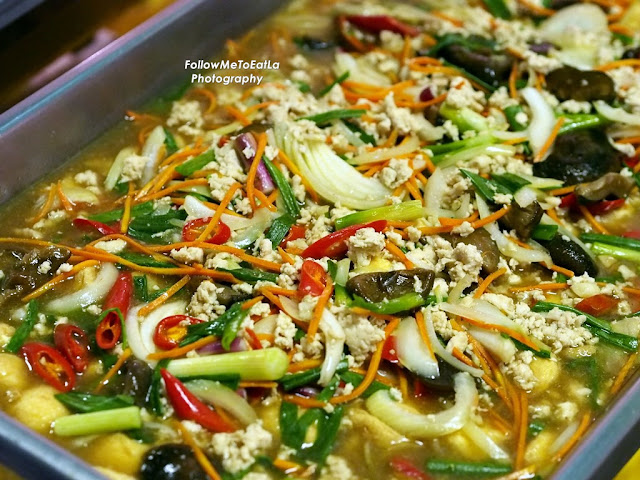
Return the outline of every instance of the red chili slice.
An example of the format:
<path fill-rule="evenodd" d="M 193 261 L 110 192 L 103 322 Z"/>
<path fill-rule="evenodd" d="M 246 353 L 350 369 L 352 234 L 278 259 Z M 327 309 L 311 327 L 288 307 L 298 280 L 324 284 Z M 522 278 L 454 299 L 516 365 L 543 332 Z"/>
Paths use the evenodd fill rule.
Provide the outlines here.
<path fill-rule="evenodd" d="M 395 336 L 389 336 L 386 340 L 383 346 L 382 357 L 385 360 L 391 363 L 398 363 L 399 359 L 397 355 L 397 352 Z"/>
<path fill-rule="evenodd" d="M 597 294 L 580 301 L 576 306 L 577 309 L 585 313 L 595 316 L 605 313 L 619 304 L 619 300 L 608 295 L 601 294 Z"/>
<path fill-rule="evenodd" d="M 416 28 L 408 25 L 390 16 L 384 15 L 351 15 L 346 17 L 346 20 L 357 27 L 372 33 L 379 33 L 385 30 L 393 32 L 401 35 L 414 37 L 419 34 L 419 30 Z"/>
<path fill-rule="evenodd" d="M 179 345 L 180 341 L 184 338 L 187 332 L 187 326 L 203 322 L 203 320 L 185 315 L 176 315 L 163 318 L 156 327 L 153 338 L 155 344 L 160 348 L 167 350 L 175 348 Z"/>
<path fill-rule="evenodd" d="M 20 351 L 30 369 L 37 373 L 44 381 L 56 389 L 62 392 L 67 392 L 71 390 L 75 384 L 75 373 L 70 363 L 64 358 L 62 354 L 52 347 L 46 344 L 37 342 L 31 342 L 23 345 Z"/>
<path fill-rule="evenodd" d="M 96 342 L 99 347 L 104 350 L 107 350 L 115 347 L 122 333 L 122 321 L 116 310 L 111 310 L 103 317 L 96 330 Z"/>
<path fill-rule="evenodd" d="M 430 480 L 430 477 L 425 473 L 419 469 L 409 460 L 405 458 L 401 457 L 395 457 L 390 460 L 390 465 L 393 470 L 398 473 L 408 478 L 419 480 Z"/>
<path fill-rule="evenodd" d="M 90 230 L 95 229 L 100 233 L 104 235 L 110 235 L 120 233 L 118 229 L 115 228 L 101 222 L 93 221 L 88 219 L 82 218 L 77 218 L 72 221 L 72 225 L 77 228 L 83 230 Z"/>
<path fill-rule="evenodd" d="M 352 236 L 359 230 L 363 228 L 372 228 L 378 232 L 382 231 L 387 225 L 387 220 L 378 220 L 366 224 L 354 225 L 345 228 L 332 233 L 316 241 L 302 252 L 302 256 L 309 258 L 336 257 L 346 252 L 347 248 L 345 241 Z"/>
<path fill-rule="evenodd" d="M 300 278 L 299 291 L 302 296 L 309 294 L 313 296 L 320 296 L 326 285 L 326 272 L 317 262 L 310 260 L 305 260 L 302 265 Z"/>
<path fill-rule="evenodd" d="M 202 232 L 202 227 L 206 227 L 211 220 L 211 217 L 207 218 L 200 218 L 189 221 L 184 224 L 182 235 L 183 239 L 189 242 L 197 240 L 197 239 Z M 214 235 L 204 241 L 215 244 L 222 244 L 229 240 L 231 236 L 231 230 L 226 224 L 221 221 L 219 221 Z"/>
<path fill-rule="evenodd" d="M 640 239 L 640 230 L 633 230 L 622 234 L 622 236 L 629 238 L 631 238 Z"/>
<path fill-rule="evenodd" d="M 285 248 L 288 242 L 296 240 L 305 237 L 306 227 L 299 225 L 293 225 L 290 229 L 288 233 L 280 244 L 281 247 Z"/>
<path fill-rule="evenodd" d="M 56 347 L 66 358 L 71 364 L 73 368 L 76 372 L 81 373 L 87 368 L 89 361 L 89 341 L 85 331 L 75 325 L 67 324 L 58 324 L 54 330 L 54 343 Z"/>
<path fill-rule="evenodd" d="M 591 214 L 596 215 L 601 215 L 613 210 L 620 208 L 624 205 L 626 199 L 622 198 L 621 199 L 607 200 L 603 200 L 593 204 L 587 206 L 587 208 Z"/>

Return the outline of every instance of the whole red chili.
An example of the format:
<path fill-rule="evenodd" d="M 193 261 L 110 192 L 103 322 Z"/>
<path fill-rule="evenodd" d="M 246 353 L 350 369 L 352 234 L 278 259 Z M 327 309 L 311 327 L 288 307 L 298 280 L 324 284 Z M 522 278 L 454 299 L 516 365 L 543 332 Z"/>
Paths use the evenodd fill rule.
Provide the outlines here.
<path fill-rule="evenodd" d="M 59 351 L 47 344 L 36 342 L 30 342 L 25 344 L 21 347 L 20 351 L 30 369 L 36 373 L 47 383 L 56 389 L 62 392 L 67 392 L 71 390 L 75 384 L 75 373 L 71 365 L 63 356 Z"/>
<path fill-rule="evenodd" d="M 167 396 L 177 416 L 182 419 L 187 420 L 191 420 L 208 429 L 215 432 L 231 432 L 235 429 L 216 412 L 208 407 L 197 398 L 194 394 L 189 391 L 185 385 L 165 369 L 161 369 L 160 372 L 164 381 Z"/>
<path fill-rule="evenodd" d="M 88 367 L 90 353 L 89 350 L 89 341 L 85 332 L 79 326 L 68 324 L 57 324 L 54 330 L 54 343 L 56 347 L 66 358 L 69 361 L 76 372 L 81 373 Z"/>

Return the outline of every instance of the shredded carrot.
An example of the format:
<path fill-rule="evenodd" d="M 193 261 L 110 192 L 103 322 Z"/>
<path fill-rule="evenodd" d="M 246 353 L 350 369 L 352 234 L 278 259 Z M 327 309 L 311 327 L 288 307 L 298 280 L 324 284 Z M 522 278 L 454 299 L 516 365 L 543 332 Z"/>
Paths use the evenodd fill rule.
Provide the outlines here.
<path fill-rule="evenodd" d="M 478 218 L 478 211 L 475 211 L 471 216 L 464 218 L 459 218 L 439 217 L 439 221 L 441 225 L 450 226 L 458 226 L 466 222 L 470 223 L 474 221 Z"/>
<path fill-rule="evenodd" d="M 574 191 L 577 185 L 573 185 L 569 186 L 556 189 L 550 190 L 547 194 L 554 196 L 559 196 L 571 193 Z"/>
<path fill-rule="evenodd" d="M 424 317 L 421 311 L 417 311 L 415 315 L 415 319 L 418 329 L 420 336 L 428 351 L 430 357 L 435 360 L 435 357 L 433 352 L 433 348 L 427 333 L 425 324 Z"/>
<path fill-rule="evenodd" d="M 283 401 L 295 404 L 304 408 L 323 408 L 327 406 L 327 402 L 321 401 L 314 398 L 303 397 L 298 395 L 292 394 L 287 394 L 283 395 Z"/>
<path fill-rule="evenodd" d="M 182 278 L 177 282 L 173 285 L 166 291 L 160 295 L 155 299 L 140 309 L 138 313 L 139 316 L 145 316 L 147 315 L 165 302 L 181 289 L 190 281 L 190 276 L 188 275 Z"/>
<path fill-rule="evenodd" d="M 477 367 L 470 358 L 463 354 L 457 347 L 453 347 L 452 351 L 452 355 L 459 360 L 464 363 L 468 366 L 472 367 L 477 368 Z"/>
<path fill-rule="evenodd" d="M 625 292 L 635 296 L 640 296 L 640 289 L 636 288 L 628 287 L 622 287 L 622 290 Z"/>
<path fill-rule="evenodd" d="M 626 66 L 635 67 L 640 67 L 640 59 L 623 59 L 611 62 L 595 67 L 594 70 L 601 71 L 606 71 Z"/>
<path fill-rule="evenodd" d="M 40 296 L 68 278 L 74 275 L 79 271 L 85 268 L 97 265 L 99 262 L 95 260 L 86 260 L 74 266 L 70 271 L 61 273 L 32 292 L 21 299 L 24 303 Z"/>
<path fill-rule="evenodd" d="M 616 378 L 611 387 L 611 394 L 612 396 L 617 394 L 623 386 L 628 374 L 631 370 L 634 365 L 638 355 L 637 353 L 632 353 L 634 354 L 629 355 L 628 359 L 620 370 Z"/>
<path fill-rule="evenodd" d="M 522 468 L 524 461 L 524 456 L 526 444 L 526 438 L 528 430 L 528 406 L 527 395 L 525 391 L 520 391 L 520 424 L 518 430 L 517 448 L 516 451 L 515 468 Z"/>
<path fill-rule="evenodd" d="M 579 440 L 580 440 L 587 429 L 591 418 L 590 412 L 586 412 L 583 416 L 579 425 L 576 431 L 572 436 L 560 449 L 554 456 L 553 459 L 554 461 L 558 461 L 568 453 Z"/>
<path fill-rule="evenodd" d="M 216 341 L 218 337 L 212 336 L 207 336 L 187 345 L 169 350 L 164 351 L 160 351 L 149 354 L 147 357 L 150 360 L 159 360 L 167 358 L 178 358 L 183 356 L 190 351 L 198 349 Z"/>
<path fill-rule="evenodd" d="M 515 292 L 519 292 L 537 290 L 541 290 L 545 291 L 552 290 L 561 290 L 569 287 L 567 283 L 542 283 L 542 284 L 522 286 L 523 287 L 511 287 L 508 291 Z"/>
<path fill-rule="evenodd" d="M 109 381 L 118 371 L 122 366 L 127 359 L 131 356 L 132 352 L 130 348 L 126 348 L 122 353 L 116 362 L 106 374 L 96 387 L 94 390 L 94 393 L 99 393 L 103 387 L 107 385 Z"/>
<path fill-rule="evenodd" d="M 579 204 L 578 207 L 580 211 L 585 218 L 591 225 L 596 231 L 602 234 L 609 234 L 609 232 L 604 226 L 600 224 L 584 205 Z"/>
<path fill-rule="evenodd" d="M 530 465 L 522 469 L 494 479 L 495 480 L 519 480 L 533 478 L 535 474 L 536 469 L 535 465 Z"/>
<path fill-rule="evenodd" d="M 514 60 L 508 81 L 509 91 L 509 96 L 513 99 L 517 98 L 518 93 L 517 92 L 517 88 L 516 83 L 518 75 L 518 62 Z"/>
<path fill-rule="evenodd" d="M 391 242 L 387 240 L 386 245 L 387 250 L 395 256 L 404 264 L 407 269 L 414 269 L 414 264 L 407 257 L 403 251 L 397 246 Z"/>
<path fill-rule="evenodd" d="M 66 212 L 72 212 L 75 206 L 68 198 L 64 192 L 61 185 L 61 184 L 60 180 L 57 184 L 57 195 Z"/>
<path fill-rule="evenodd" d="M 509 210 L 508 206 L 501 209 L 482 219 L 476 220 L 471 224 L 474 230 L 484 226 L 492 223 L 496 221 L 506 214 Z"/>
<path fill-rule="evenodd" d="M 257 208 L 255 196 L 255 182 L 258 166 L 262 158 L 267 142 L 266 134 L 262 133 L 258 135 L 257 147 L 254 158 L 248 173 L 246 186 L 247 194 L 251 205 L 254 210 Z"/>
<path fill-rule="evenodd" d="M 564 275 L 568 277 L 569 278 L 571 278 L 575 276 L 574 272 L 568 269 L 561 267 L 557 265 L 552 265 L 542 264 L 548 269 Z"/>
<path fill-rule="evenodd" d="M 553 16 L 556 12 L 555 10 L 547 8 L 540 6 L 529 0 L 517 0 L 519 4 L 529 10 L 533 13 L 539 16 Z"/>
<path fill-rule="evenodd" d="M 560 117 L 556 122 L 549 136 L 541 148 L 535 156 L 532 163 L 537 163 L 541 162 L 544 158 L 546 154 L 552 146 L 565 120 L 565 117 Z"/>
<path fill-rule="evenodd" d="M 209 460 L 192 436 L 186 427 L 180 422 L 176 420 L 174 423 L 177 428 L 181 433 L 184 443 L 191 448 L 198 463 L 211 480 L 223 480 Z"/>
<path fill-rule="evenodd" d="M 173 184 L 159 191 L 152 193 L 146 195 L 135 199 L 141 203 L 150 200 L 160 198 L 166 196 L 170 193 L 189 187 L 201 185 L 207 186 L 209 181 L 205 178 L 198 178 L 184 181 Z"/>
<path fill-rule="evenodd" d="M 261 288 L 261 291 L 266 298 L 280 310 L 284 312 L 284 308 L 279 298 L 271 292 L 267 290 L 262 290 Z"/>
<path fill-rule="evenodd" d="M 282 150 L 279 150 L 278 157 L 282 160 L 286 167 L 290 170 L 293 175 L 298 175 L 301 179 L 302 183 L 311 197 L 315 201 L 313 202 L 318 202 L 319 197 L 307 179 L 303 176 L 298 168 L 289 158 Z"/>
<path fill-rule="evenodd" d="M 37 215 L 31 220 L 34 224 L 48 214 L 52 207 L 54 203 L 56 196 L 56 189 L 52 183 L 49 187 L 47 198 L 41 209 Z"/>
<path fill-rule="evenodd" d="M 225 105 L 225 110 L 233 117 L 241 123 L 245 127 L 251 124 L 251 121 L 245 114 L 234 107 L 230 105 Z"/>
<path fill-rule="evenodd" d="M 291 265 L 295 265 L 295 261 L 282 247 L 278 246 L 277 248 L 278 252 L 283 260 L 287 263 Z"/>
<path fill-rule="evenodd" d="M 294 373 L 307 370 L 318 367 L 324 362 L 320 359 L 307 359 L 300 362 L 290 364 L 287 370 L 288 373 Z"/>
<path fill-rule="evenodd" d="M 244 330 L 250 344 L 251 348 L 255 350 L 263 348 L 260 337 L 258 335 L 253 329 L 246 327 Z"/>
<path fill-rule="evenodd" d="M 487 289 L 488 287 L 494 280 L 503 275 L 507 272 L 507 268 L 502 268 L 497 270 L 486 277 L 482 283 L 478 287 L 474 294 L 474 298 L 480 298 Z"/>
<path fill-rule="evenodd" d="M 308 327 L 307 336 L 309 341 L 313 341 L 314 337 L 318 330 L 321 319 L 324 309 L 328 302 L 333 292 L 333 283 L 330 276 L 327 276 L 327 283 L 319 297 L 313 313 L 313 315 Z"/>
<path fill-rule="evenodd" d="M 430 13 L 434 16 L 441 19 L 446 21 L 457 27 L 463 27 L 464 23 L 460 20 L 443 13 L 439 11 L 434 11 L 433 9 Z"/>
<path fill-rule="evenodd" d="M 278 383 L 273 381 L 242 381 L 237 385 L 241 388 L 268 388 L 266 389 L 276 388 L 278 385 Z"/>
<path fill-rule="evenodd" d="M 254 195 L 260 202 L 259 208 L 260 207 L 265 207 L 269 210 L 273 212 L 277 212 L 277 207 L 273 205 L 272 201 L 261 191 L 257 189 L 254 190 Z"/>
<path fill-rule="evenodd" d="M 387 326 L 385 329 L 385 339 L 384 339 L 378 343 L 376 350 L 372 356 L 365 376 L 362 381 L 351 393 L 332 397 L 329 403 L 338 404 L 348 402 L 362 395 L 372 383 L 376 377 L 378 368 L 381 360 L 385 341 L 396 328 L 400 320 L 399 318 L 394 318 Z"/>
<path fill-rule="evenodd" d="M 204 96 L 208 100 L 209 104 L 204 114 L 209 114 L 213 112 L 217 105 L 217 99 L 215 94 L 211 90 L 204 88 L 193 88 L 190 92 Z"/>
<path fill-rule="evenodd" d="M 399 388 L 401 392 L 403 398 L 407 398 L 409 397 L 409 393 L 408 382 L 407 377 L 403 368 L 398 368 L 397 370 L 397 374 L 399 386 Z"/>
<path fill-rule="evenodd" d="M 561 225 L 563 224 L 562 220 L 559 218 L 555 210 L 556 209 L 551 208 L 546 211 L 547 215 L 552 218 L 555 222 Z"/>
<path fill-rule="evenodd" d="M 296 297 L 299 291 L 295 290 L 286 289 L 281 287 L 270 285 L 265 285 L 259 290 L 264 291 L 268 291 L 274 294 L 281 295 L 289 297 Z"/>
<path fill-rule="evenodd" d="M 204 242 L 214 230 L 218 225 L 219 220 L 224 210 L 229 204 L 241 186 L 239 183 L 234 183 L 229 189 L 226 193 L 215 212 L 207 226 L 197 239 L 198 242 Z"/>
<path fill-rule="evenodd" d="M 197 146 L 189 146 L 177 151 L 165 159 L 160 163 L 159 167 L 164 167 L 171 164 L 176 163 L 182 163 L 183 160 L 187 160 L 189 157 L 196 156 L 202 153 L 208 149 L 207 147 Z"/>
<path fill-rule="evenodd" d="M 242 304 L 242 308 L 243 310 L 247 310 L 249 309 L 261 301 L 264 298 L 261 296 L 259 296 L 248 300 Z"/>
<path fill-rule="evenodd" d="M 535 351 L 539 351 L 541 349 L 525 335 L 510 328 L 501 325 L 489 324 L 469 318 L 465 318 L 464 320 L 471 324 L 479 327 L 485 329 L 491 330 L 495 330 L 506 334 L 524 344 L 529 347 Z"/>
<path fill-rule="evenodd" d="M 279 458 L 277 458 L 272 461 L 273 466 L 280 470 L 287 475 L 297 473 L 305 469 L 305 467 L 299 464 L 292 461 Z"/>
<path fill-rule="evenodd" d="M 133 197 L 132 193 L 133 193 L 134 186 L 133 182 L 129 182 L 128 191 L 125 201 L 123 213 L 120 224 L 120 230 L 123 235 L 127 233 L 130 220 L 131 216 L 131 206 Z"/>

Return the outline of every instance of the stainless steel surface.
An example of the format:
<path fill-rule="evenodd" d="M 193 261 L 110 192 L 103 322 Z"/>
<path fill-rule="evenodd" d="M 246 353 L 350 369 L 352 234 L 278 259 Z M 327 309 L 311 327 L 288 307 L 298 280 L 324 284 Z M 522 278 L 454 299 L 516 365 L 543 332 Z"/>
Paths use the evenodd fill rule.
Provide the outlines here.
<path fill-rule="evenodd" d="M 33 9 L 45 0 L 0 0 L 0 28 L 3 28 Z"/>
<path fill-rule="evenodd" d="M 184 68 L 185 59 L 207 59 L 221 49 L 226 39 L 240 34 L 267 16 L 280 4 L 280 0 L 181 0 L 119 39 L 0 116 L 0 204 L 39 178 L 58 167 L 82 148 L 122 118 L 126 109 L 135 108 L 188 76 Z M 14 470 L 26 480 L 100 480 L 105 478 L 86 464 L 46 439 L 35 434 L 0 412 L 0 462 Z"/>
<path fill-rule="evenodd" d="M 640 371 L 628 383 L 616 400 L 596 423 L 591 427 L 586 436 L 553 474 L 552 480 L 601 480 L 612 479 L 640 447 Z M 636 477 L 640 479 L 640 471 Z"/>
<path fill-rule="evenodd" d="M 51 441 L 31 431 L 0 411 L 0 462 L 27 480 L 33 479 L 44 480 L 108 480 L 103 475 L 78 458 L 72 455 Z"/>
<path fill-rule="evenodd" d="M 61 77 L 44 89 L 0 116 L 0 202 L 2 202 L 63 162 L 121 118 L 125 110 L 141 104 L 187 74 L 183 69 L 185 59 L 209 58 L 221 46 L 226 38 L 237 34 L 264 17 L 280 3 L 276 0 L 194 1 L 183 0 L 115 42 L 103 51 Z M 588 435 L 552 476 L 554 480 L 601 480 L 613 477 L 640 445 L 640 380 L 637 376 L 589 431 Z M 16 428 L 15 423 L 0 414 L 0 460 L 11 466 L 20 453 L 30 456 L 34 450 L 41 456 L 62 458 L 72 461 L 70 456 L 40 445 L 33 437 Z M 31 471 L 22 474 L 28 479 L 63 479 L 72 477 L 46 476 L 41 469 L 38 475 Z M 86 479 L 79 473 L 73 479 Z"/>

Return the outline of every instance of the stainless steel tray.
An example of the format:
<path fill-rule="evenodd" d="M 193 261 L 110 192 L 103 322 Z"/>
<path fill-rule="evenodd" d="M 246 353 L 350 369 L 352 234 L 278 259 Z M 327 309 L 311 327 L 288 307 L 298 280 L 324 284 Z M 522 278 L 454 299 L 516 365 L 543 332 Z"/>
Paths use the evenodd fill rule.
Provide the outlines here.
<path fill-rule="evenodd" d="M 184 59 L 208 58 L 221 48 L 226 38 L 239 34 L 266 16 L 281 3 L 277 0 L 181 0 L 13 108 L 0 116 L 0 204 L 61 164 L 119 120 L 127 108 L 135 108 L 185 77 Z M 601 480 L 614 477 L 617 472 L 640 446 L 640 376 L 636 376 L 589 431 L 586 437 L 551 477 L 555 480 Z M 42 438 L 17 425 L 5 415 L 0 412 L 0 460 L 28 479 L 76 479 L 100 478 L 95 471 L 60 449 L 44 442 Z"/>

